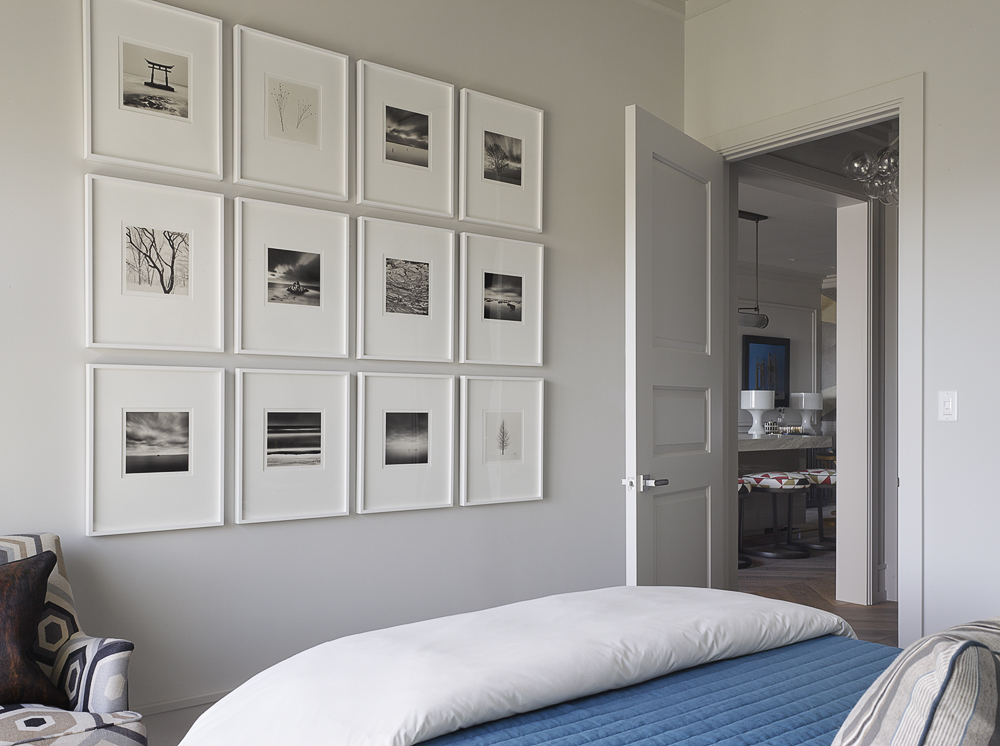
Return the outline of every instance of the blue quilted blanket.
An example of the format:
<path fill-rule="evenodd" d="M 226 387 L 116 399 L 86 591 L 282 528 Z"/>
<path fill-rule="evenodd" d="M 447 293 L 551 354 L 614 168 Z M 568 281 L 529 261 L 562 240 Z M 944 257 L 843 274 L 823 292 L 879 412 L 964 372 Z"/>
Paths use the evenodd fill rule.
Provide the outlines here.
<path fill-rule="evenodd" d="M 841 637 L 827 636 L 739 658 L 711 663 L 667 675 L 647 682 L 469 728 L 424 742 L 424 746 L 609 746 L 766 746 L 828 746 L 848 713 L 868 687 L 899 653 L 899 649 Z"/>

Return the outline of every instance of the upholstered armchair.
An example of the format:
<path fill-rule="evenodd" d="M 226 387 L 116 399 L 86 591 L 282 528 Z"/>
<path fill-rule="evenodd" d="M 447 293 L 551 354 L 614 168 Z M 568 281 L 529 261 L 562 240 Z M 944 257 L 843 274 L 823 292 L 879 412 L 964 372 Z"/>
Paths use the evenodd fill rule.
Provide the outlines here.
<path fill-rule="evenodd" d="M 0 566 L 50 551 L 56 555 L 56 564 L 49 575 L 43 610 L 32 654 L 45 675 L 68 698 L 69 710 L 29 703 L 0 705 L 0 746 L 27 743 L 43 746 L 89 746 L 93 744 L 121 746 L 143 746 L 147 743 L 145 727 L 139 713 L 128 711 L 127 668 L 134 646 L 127 640 L 90 637 L 81 632 L 58 538 L 54 533 L 31 535 L 0 536 Z"/>

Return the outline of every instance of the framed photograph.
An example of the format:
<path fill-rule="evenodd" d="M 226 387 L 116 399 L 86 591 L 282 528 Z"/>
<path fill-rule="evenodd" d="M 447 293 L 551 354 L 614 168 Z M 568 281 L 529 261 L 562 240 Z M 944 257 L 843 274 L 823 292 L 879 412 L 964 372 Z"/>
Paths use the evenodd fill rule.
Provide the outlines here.
<path fill-rule="evenodd" d="M 447 507 L 453 506 L 454 457 L 455 379 L 450 376 L 358 373 L 358 441 L 357 513 L 368 513 Z"/>
<path fill-rule="evenodd" d="M 236 228 L 235 253 L 235 353 L 246 353 L 346 358 L 349 354 L 349 215 L 328 211 L 242 198 L 235 199 Z"/>
<path fill-rule="evenodd" d="M 460 362 L 542 366 L 543 272 L 543 244 L 461 233 L 461 265 L 463 269 L 461 288 Z"/>
<path fill-rule="evenodd" d="M 774 407 L 789 407 L 790 357 L 790 338 L 784 338 L 750 335 L 743 335 L 742 346 L 743 369 L 742 374 L 742 390 L 770 390 L 775 391 Z"/>
<path fill-rule="evenodd" d="M 542 227 L 543 114 L 541 110 L 466 89 L 460 91 L 460 165 L 459 216 L 461 220 L 539 233 Z"/>
<path fill-rule="evenodd" d="M 85 158 L 216 180 L 222 180 L 222 20 L 149 0 L 84 0 Z"/>
<path fill-rule="evenodd" d="M 358 358 L 450 362 L 454 361 L 454 231 L 393 221 L 361 217 L 358 221 Z"/>
<path fill-rule="evenodd" d="M 98 347 L 222 352 L 224 346 L 223 325 L 223 253 L 224 195 L 94 175 L 86 176 L 87 346 Z"/>
<path fill-rule="evenodd" d="M 490 503 L 538 500 L 543 498 L 543 440 L 544 384 L 541 378 L 506 378 L 461 376 L 461 449 L 460 504 L 464 506 Z"/>
<path fill-rule="evenodd" d="M 234 182 L 306 195 L 346 201 L 348 197 L 348 125 L 349 59 L 344 55 L 237 25 L 234 33 Z"/>
<path fill-rule="evenodd" d="M 350 374 L 345 372 L 317 371 L 288 371 L 237 369 L 236 422 L 236 523 L 248 523 L 348 515 L 350 427 Z"/>
<path fill-rule="evenodd" d="M 454 217 L 454 86 L 428 78 L 360 60 L 357 69 L 357 170 L 358 203 L 444 217 Z"/>
<path fill-rule="evenodd" d="M 88 536 L 168 530 L 223 525 L 224 433 L 225 369 L 91 364 L 87 365 L 87 493 L 86 532 Z"/>

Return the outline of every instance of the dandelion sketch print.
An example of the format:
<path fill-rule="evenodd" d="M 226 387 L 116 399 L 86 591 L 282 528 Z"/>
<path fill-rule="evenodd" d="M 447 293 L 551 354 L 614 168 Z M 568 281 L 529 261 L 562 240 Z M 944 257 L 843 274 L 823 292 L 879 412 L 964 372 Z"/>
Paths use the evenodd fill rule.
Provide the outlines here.
<path fill-rule="evenodd" d="M 138 474 L 184 472 L 190 471 L 190 411 L 134 411 L 124 410 L 124 474 Z"/>
<path fill-rule="evenodd" d="M 430 263 L 421 262 L 385 257 L 385 313 L 429 316 L 429 293 Z"/>
<path fill-rule="evenodd" d="M 491 272 L 485 271 L 483 282 L 483 319 L 522 322 L 523 290 L 523 277 Z"/>
<path fill-rule="evenodd" d="M 296 82 L 270 75 L 265 75 L 266 94 L 265 98 L 266 112 L 265 135 L 267 139 L 273 139 L 316 148 L 320 148 L 321 116 L 321 88 L 309 84 Z"/>
<path fill-rule="evenodd" d="M 484 130 L 484 154 L 483 175 L 484 179 L 490 180 L 518 187 L 522 186 L 522 139 L 503 135 Z"/>
<path fill-rule="evenodd" d="M 483 453 L 485 462 L 521 462 L 523 451 L 523 411 L 483 411 Z"/>
<path fill-rule="evenodd" d="M 147 45 L 121 40 L 119 44 L 120 86 L 120 108 L 190 121 L 189 104 L 190 99 L 189 92 L 191 59 L 189 55 L 163 50 Z"/>
<path fill-rule="evenodd" d="M 429 115 L 385 105 L 385 160 L 426 168 L 429 166 Z"/>
<path fill-rule="evenodd" d="M 265 468 L 306 467 L 319 467 L 323 464 L 322 443 L 322 411 L 265 411 L 265 437 L 266 449 Z"/>
<path fill-rule="evenodd" d="M 274 303 L 310 306 L 317 307 L 321 305 L 321 254 L 317 253 L 271 247 L 267 247 L 267 303 Z"/>
<path fill-rule="evenodd" d="M 141 294 L 177 297 L 190 295 L 191 233 L 133 225 L 123 225 L 122 264 L 123 292 L 127 294 Z"/>
<path fill-rule="evenodd" d="M 385 412 L 384 449 L 384 465 L 389 466 L 411 464 L 429 464 L 429 412 Z"/>

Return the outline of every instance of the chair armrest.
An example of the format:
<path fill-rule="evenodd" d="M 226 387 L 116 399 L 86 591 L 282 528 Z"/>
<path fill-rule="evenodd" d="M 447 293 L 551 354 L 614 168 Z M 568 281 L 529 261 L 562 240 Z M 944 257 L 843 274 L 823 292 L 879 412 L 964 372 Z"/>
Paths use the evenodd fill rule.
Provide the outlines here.
<path fill-rule="evenodd" d="M 95 638 L 78 631 L 59 650 L 53 670 L 53 682 L 66 693 L 70 701 L 70 708 L 75 711 L 98 713 L 120 712 L 128 710 L 127 671 L 134 644 L 126 640 L 110 638 Z"/>

